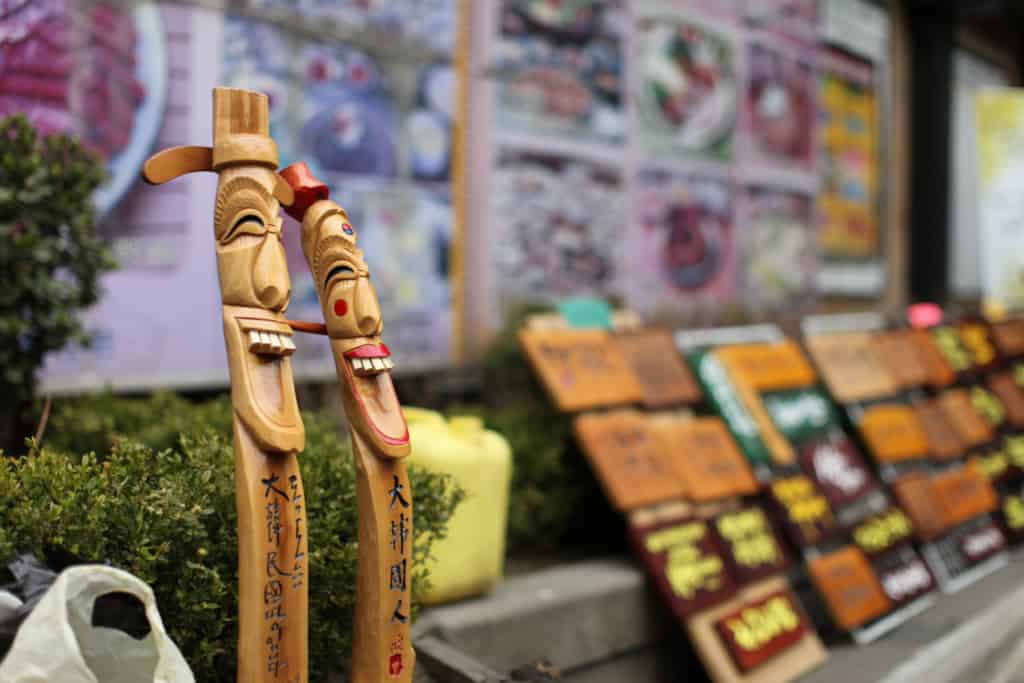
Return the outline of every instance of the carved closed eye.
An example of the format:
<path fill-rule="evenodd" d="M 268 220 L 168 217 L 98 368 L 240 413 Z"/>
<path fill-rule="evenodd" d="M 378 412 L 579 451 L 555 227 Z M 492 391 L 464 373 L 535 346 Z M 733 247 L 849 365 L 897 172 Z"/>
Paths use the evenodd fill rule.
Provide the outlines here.
<path fill-rule="evenodd" d="M 247 234 L 261 236 L 266 232 L 266 228 L 264 220 L 258 214 L 245 214 L 236 220 L 223 238 L 223 242 L 229 242 L 235 237 L 240 234 Z"/>
<path fill-rule="evenodd" d="M 328 273 L 324 281 L 325 289 L 336 276 L 342 279 L 353 279 L 357 277 L 356 271 L 351 267 L 347 265 L 335 265 Z"/>

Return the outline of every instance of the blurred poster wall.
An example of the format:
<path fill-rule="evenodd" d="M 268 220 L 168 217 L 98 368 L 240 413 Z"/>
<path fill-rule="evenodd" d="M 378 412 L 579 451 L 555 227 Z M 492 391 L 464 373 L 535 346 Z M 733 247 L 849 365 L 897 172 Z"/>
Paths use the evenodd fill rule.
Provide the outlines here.
<path fill-rule="evenodd" d="M 467 300 L 470 324 L 494 331 L 522 304 L 579 295 L 613 296 L 651 319 L 716 321 L 727 309 L 757 316 L 804 310 L 821 296 L 878 296 L 886 283 L 880 210 L 883 202 L 880 153 L 889 17 L 870 2 L 814 0 L 675 0 L 595 1 L 496 0 L 473 4 L 469 207 L 466 276 L 473 284 Z"/>
<path fill-rule="evenodd" d="M 327 182 L 356 225 L 386 317 L 386 337 L 401 368 L 448 363 L 453 313 L 450 272 L 453 219 L 451 192 L 457 0 L 408 0 L 404 2 L 234 2 L 246 17 L 178 4 L 143 4 L 126 8 L 117 3 L 62 0 L 0 1 L 4 29 L 0 36 L 0 115 L 24 111 L 43 130 L 77 134 L 106 161 L 110 179 L 96 196 L 103 234 L 115 250 L 120 268 L 105 279 L 103 299 L 87 316 L 95 343 L 50 356 L 42 380 L 46 390 L 63 391 L 110 386 L 117 389 L 222 385 L 227 380 L 211 228 L 215 178 L 210 174 L 190 175 L 154 189 L 137 181 L 141 164 L 152 151 L 172 145 L 207 144 L 211 137 L 211 88 L 222 84 L 267 92 L 271 101 L 271 132 L 279 146 L 282 166 L 303 159 Z M 289 220 L 285 231 L 293 291 L 288 317 L 318 321 L 322 316 L 298 240 L 298 225 Z M 299 335 L 295 367 L 300 379 L 335 376 L 325 340 Z M 365 51 L 342 45 L 323 26 L 376 35 Z M 403 50 L 427 58 L 402 59 Z"/>

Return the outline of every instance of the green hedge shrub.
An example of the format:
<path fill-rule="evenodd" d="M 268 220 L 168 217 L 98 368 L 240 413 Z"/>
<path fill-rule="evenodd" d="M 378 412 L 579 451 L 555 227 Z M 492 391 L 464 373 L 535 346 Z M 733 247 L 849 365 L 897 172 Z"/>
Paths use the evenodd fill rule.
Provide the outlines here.
<path fill-rule="evenodd" d="M 57 564 L 69 555 L 80 561 L 107 563 L 130 571 L 153 586 L 165 624 L 200 681 L 234 681 L 237 628 L 237 542 L 229 404 L 226 399 L 195 405 L 171 394 L 159 394 L 147 401 L 104 397 L 56 403 L 43 448 L 31 447 L 23 457 L 0 461 L 0 559 L 27 550 Z M 329 672 L 348 669 L 356 581 L 357 527 L 354 468 L 347 439 L 339 438 L 336 424 L 320 415 L 303 414 L 308 442 L 301 459 L 310 525 L 310 575 L 311 681 L 326 681 Z M 416 504 L 414 560 L 426 557 L 433 542 L 445 536 L 447 521 L 464 494 L 445 477 L 409 468 Z M 421 569 L 413 575 L 414 612 L 428 575 Z"/>

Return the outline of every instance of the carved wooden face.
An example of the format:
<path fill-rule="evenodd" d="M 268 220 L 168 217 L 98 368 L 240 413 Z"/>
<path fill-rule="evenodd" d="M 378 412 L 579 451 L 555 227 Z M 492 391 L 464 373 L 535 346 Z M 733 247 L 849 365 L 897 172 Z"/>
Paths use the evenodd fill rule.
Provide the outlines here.
<path fill-rule="evenodd" d="M 220 174 L 215 209 L 215 233 L 223 304 L 256 307 L 276 312 L 285 312 L 289 301 L 290 283 L 281 236 L 282 219 L 279 215 L 279 201 L 272 195 L 276 176 L 271 169 L 247 166 L 226 169 Z"/>

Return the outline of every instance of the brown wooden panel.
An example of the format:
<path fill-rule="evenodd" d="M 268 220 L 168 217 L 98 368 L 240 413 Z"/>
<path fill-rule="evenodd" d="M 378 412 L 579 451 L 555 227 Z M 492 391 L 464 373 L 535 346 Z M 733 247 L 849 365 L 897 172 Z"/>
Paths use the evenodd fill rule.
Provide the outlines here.
<path fill-rule="evenodd" d="M 928 369 L 929 378 L 928 386 L 934 389 L 946 388 L 956 380 L 956 374 L 937 346 L 929 330 L 913 330 L 908 332 L 916 343 L 922 361 Z"/>
<path fill-rule="evenodd" d="M 997 496 L 990 482 L 976 462 L 969 462 L 964 467 L 937 474 L 932 477 L 932 485 L 934 493 L 944 512 L 944 520 L 947 528 L 951 527 L 977 516 L 993 511 L 998 504 Z"/>
<path fill-rule="evenodd" d="M 810 385 L 816 381 L 815 372 L 796 343 L 790 340 L 773 343 L 739 344 L 716 349 L 716 353 L 722 361 L 727 363 L 746 381 L 755 389 L 760 392 L 787 389 Z"/>
<path fill-rule="evenodd" d="M 780 519 L 791 541 L 800 548 L 817 544 L 835 534 L 838 528 L 828 501 L 817 488 L 813 481 L 805 475 L 798 474 L 776 478 L 769 486 L 769 496 L 779 511 Z"/>
<path fill-rule="evenodd" d="M 913 409 L 909 406 L 901 404 L 885 404 L 873 406 L 867 409 L 861 418 L 858 427 L 874 458 L 878 461 L 884 463 L 898 462 L 923 457 L 928 453 L 929 444 L 925 433 Z"/>
<path fill-rule="evenodd" d="M 1006 412 L 1006 419 L 1011 426 L 1017 429 L 1024 428 L 1024 393 L 1015 381 L 1012 371 L 1007 370 L 993 374 L 987 380 L 988 387 L 999 399 Z"/>
<path fill-rule="evenodd" d="M 753 505 L 719 514 L 713 521 L 713 528 L 720 539 L 732 574 L 739 584 L 745 585 L 781 572 L 788 566 L 788 560 L 763 509 L 759 506 Z"/>
<path fill-rule="evenodd" d="M 685 619 L 693 613 L 720 603 L 736 593 L 736 585 L 729 571 L 721 548 L 707 521 L 687 516 L 680 516 L 648 524 L 631 523 L 630 536 L 634 547 L 658 591 L 678 618 Z"/>
<path fill-rule="evenodd" d="M 965 388 L 949 389 L 938 396 L 938 403 L 950 424 L 964 445 L 969 449 L 986 443 L 994 437 L 994 431 L 992 426 L 975 408 L 971 400 L 969 390 Z"/>
<path fill-rule="evenodd" d="M 806 338 L 805 342 L 835 400 L 841 403 L 853 403 L 859 401 L 890 396 L 898 392 L 900 387 L 891 375 L 888 368 L 877 355 L 875 346 L 870 333 L 854 332 L 816 335 Z"/>
<path fill-rule="evenodd" d="M 925 542 L 932 540 L 946 530 L 945 512 L 941 502 L 936 496 L 929 475 L 921 471 L 904 475 L 892 483 L 892 489 L 900 505 L 912 520 L 918 540 Z"/>
<path fill-rule="evenodd" d="M 524 330 L 519 331 L 519 340 L 529 360 L 558 409 L 567 412 L 639 402 L 642 397 L 642 391 L 631 368 L 622 355 L 619 346 L 613 342 L 609 333 L 603 330 L 577 329 Z"/>
<path fill-rule="evenodd" d="M 835 622 L 842 630 L 852 630 L 885 614 L 890 609 L 890 603 L 866 557 L 860 549 L 851 545 L 835 552 L 818 557 L 808 562 L 808 570 L 813 582 L 823 597 Z"/>
<path fill-rule="evenodd" d="M 717 417 L 688 418 L 676 416 L 660 417 L 651 416 L 649 421 L 660 442 L 670 464 L 685 486 L 687 496 L 693 501 L 702 503 L 729 497 L 751 494 L 758 490 L 758 484 L 747 462 L 721 419 Z"/>
<path fill-rule="evenodd" d="M 922 386 L 929 382 L 929 371 L 927 365 L 923 362 L 915 342 L 909 331 L 905 330 L 895 330 L 886 332 L 880 332 L 873 336 L 872 340 L 877 354 L 893 379 L 903 390 Z"/>
<path fill-rule="evenodd" d="M 696 380 L 676 347 L 670 332 L 663 330 L 648 330 L 615 337 L 617 345 L 631 367 L 642 389 L 643 403 L 647 408 L 659 408 L 682 404 L 692 404 L 700 401 L 702 396 Z"/>
<path fill-rule="evenodd" d="M 611 502 L 619 510 L 630 510 L 643 506 L 685 497 L 686 489 L 645 419 L 640 413 L 630 410 L 620 410 L 606 413 L 581 415 L 574 420 L 574 428 L 582 448 Z"/>
<path fill-rule="evenodd" d="M 777 427 L 764 405 L 759 390 L 743 375 L 737 372 L 728 359 L 724 359 L 723 364 L 729 373 L 734 388 L 739 399 L 757 426 L 761 441 L 764 446 L 768 451 L 774 464 L 783 466 L 793 464 L 796 459 L 795 453 L 789 442 Z"/>
<path fill-rule="evenodd" d="M 938 403 L 933 398 L 915 404 L 913 408 L 919 422 L 927 437 L 929 451 L 932 457 L 941 460 L 948 460 L 955 459 L 963 455 L 966 449 L 958 434 L 953 428 Z"/>
<path fill-rule="evenodd" d="M 1004 357 L 1013 357 L 1024 355 L 1024 319 L 1016 319 L 993 323 L 991 327 L 992 335 L 997 347 Z"/>

